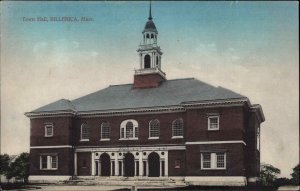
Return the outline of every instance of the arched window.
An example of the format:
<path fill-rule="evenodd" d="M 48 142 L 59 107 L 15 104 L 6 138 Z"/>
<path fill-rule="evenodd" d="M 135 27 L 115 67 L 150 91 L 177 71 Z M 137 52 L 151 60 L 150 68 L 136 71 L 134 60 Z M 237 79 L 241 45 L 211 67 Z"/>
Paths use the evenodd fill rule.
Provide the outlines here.
<path fill-rule="evenodd" d="M 150 39 L 150 35 L 148 33 L 146 36 L 147 39 Z"/>
<path fill-rule="evenodd" d="M 150 68 L 150 63 L 151 59 L 149 55 L 147 55 L 149 54 L 145 55 L 144 60 L 144 68 Z"/>
<path fill-rule="evenodd" d="M 87 124 L 85 123 L 84 122 L 81 126 L 81 141 L 89 141 L 89 128 Z"/>
<path fill-rule="evenodd" d="M 182 138 L 183 136 L 183 120 L 181 119 L 177 119 L 173 121 L 172 126 L 172 138 Z"/>
<path fill-rule="evenodd" d="M 149 124 L 149 138 L 158 138 L 159 136 L 160 123 L 159 120 L 155 119 L 156 120 L 151 120 Z"/>
<path fill-rule="evenodd" d="M 110 138 L 110 124 L 107 122 L 103 122 L 101 125 L 101 140 L 109 140 Z"/>
<path fill-rule="evenodd" d="M 157 55 L 156 57 L 156 66 L 160 65 L 159 64 L 159 60 Z"/>
<path fill-rule="evenodd" d="M 154 34 L 151 34 L 151 39 L 155 38 L 154 37 Z"/>
<path fill-rule="evenodd" d="M 126 120 L 121 123 L 120 128 L 120 138 L 121 140 L 128 139 L 138 139 L 138 122 L 136 120 L 130 119 L 131 120 Z"/>

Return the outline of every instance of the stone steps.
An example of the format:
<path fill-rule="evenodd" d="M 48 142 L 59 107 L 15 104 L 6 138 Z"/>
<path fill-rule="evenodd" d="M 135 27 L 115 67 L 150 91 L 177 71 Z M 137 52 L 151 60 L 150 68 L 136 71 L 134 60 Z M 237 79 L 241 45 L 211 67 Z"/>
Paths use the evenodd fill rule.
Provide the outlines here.
<path fill-rule="evenodd" d="M 76 177 L 72 180 L 62 182 L 62 184 L 80 185 L 84 186 L 91 185 L 122 186 L 137 186 L 141 187 L 145 186 L 150 187 L 148 186 L 157 187 L 171 187 L 186 186 L 186 182 L 179 180 L 174 180 L 169 178 L 159 177 L 86 177 L 84 178 Z"/>

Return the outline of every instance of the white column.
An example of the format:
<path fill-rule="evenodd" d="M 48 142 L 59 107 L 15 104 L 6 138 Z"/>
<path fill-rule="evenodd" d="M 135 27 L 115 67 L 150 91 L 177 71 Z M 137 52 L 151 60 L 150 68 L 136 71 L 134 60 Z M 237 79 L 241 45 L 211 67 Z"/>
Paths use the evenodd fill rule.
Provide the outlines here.
<path fill-rule="evenodd" d="M 149 169 L 148 161 L 147 159 L 146 162 L 146 176 L 150 175 L 149 174 L 149 170 L 148 167 Z"/>
<path fill-rule="evenodd" d="M 110 172 L 110 176 L 112 176 L 113 172 L 112 174 L 113 170 L 113 166 L 112 163 L 113 165 L 113 160 L 110 160 L 111 167 Z"/>
<path fill-rule="evenodd" d="M 91 152 L 92 157 L 91 158 L 91 164 L 92 172 L 92 176 L 96 175 L 95 174 L 95 153 L 93 152 Z"/>
<path fill-rule="evenodd" d="M 142 54 L 140 54 L 140 69 L 144 68 L 143 67 L 142 58 Z"/>
<path fill-rule="evenodd" d="M 99 172 L 99 176 L 103 175 L 101 173 L 101 161 L 99 159 L 98 168 Z"/>
<path fill-rule="evenodd" d="M 137 175 L 136 171 L 137 172 L 136 160 L 134 160 L 134 176 L 138 176 Z"/>
<path fill-rule="evenodd" d="M 118 153 L 115 153 L 115 176 L 119 176 L 119 166 L 118 157 Z"/>
<path fill-rule="evenodd" d="M 121 176 L 125 175 L 124 174 L 124 163 L 122 159 L 121 161 L 122 167 L 122 171 Z"/>
<path fill-rule="evenodd" d="M 74 152 L 74 175 L 77 176 L 77 152 Z"/>
<path fill-rule="evenodd" d="M 160 166 L 159 164 L 160 168 L 160 176 L 163 176 L 162 171 L 162 165 L 163 161 L 162 163 L 163 160 L 160 160 Z"/>
<path fill-rule="evenodd" d="M 154 52 L 152 52 L 151 64 L 151 68 L 152 68 L 156 67 L 154 65 Z"/>
<path fill-rule="evenodd" d="M 165 176 L 168 176 L 168 151 L 166 151 L 165 154 Z"/>
<path fill-rule="evenodd" d="M 142 152 L 139 152 L 139 176 L 143 176 L 143 165 L 142 156 Z"/>

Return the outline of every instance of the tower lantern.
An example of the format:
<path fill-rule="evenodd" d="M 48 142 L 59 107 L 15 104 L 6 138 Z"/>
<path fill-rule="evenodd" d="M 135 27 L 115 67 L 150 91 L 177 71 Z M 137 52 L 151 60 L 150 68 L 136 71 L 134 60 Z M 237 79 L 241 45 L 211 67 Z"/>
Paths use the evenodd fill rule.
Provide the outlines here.
<path fill-rule="evenodd" d="M 135 70 L 134 81 L 134 88 L 141 88 L 158 87 L 162 82 L 166 80 L 166 75 L 161 69 L 161 61 L 162 53 L 160 48 L 157 43 L 158 36 L 158 32 L 152 18 L 151 2 L 150 0 L 149 15 L 148 20 L 146 24 L 142 33 L 142 42 L 137 51 L 139 54 L 140 60 L 140 65 L 139 69 Z"/>

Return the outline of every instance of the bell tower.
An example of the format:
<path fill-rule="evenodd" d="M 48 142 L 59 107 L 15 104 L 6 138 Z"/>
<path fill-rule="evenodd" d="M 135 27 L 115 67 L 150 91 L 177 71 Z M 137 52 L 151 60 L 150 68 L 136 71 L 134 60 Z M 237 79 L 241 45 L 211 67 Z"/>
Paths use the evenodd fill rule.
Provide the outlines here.
<path fill-rule="evenodd" d="M 135 70 L 134 81 L 134 88 L 151 88 L 158 87 L 162 82 L 166 80 L 166 75 L 161 69 L 161 61 L 162 53 L 160 48 L 157 43 L 158 36 L 158 32 L 155 25 L 153 21 L 151 9 L 151 2 L 150 0 L 149 15 L 148 20 L 146 24 L 142 33 L 142 42 L 139 47 L 137 51 L 139 54 L 139 58 L 140 64 L 139 69 Z"/>

